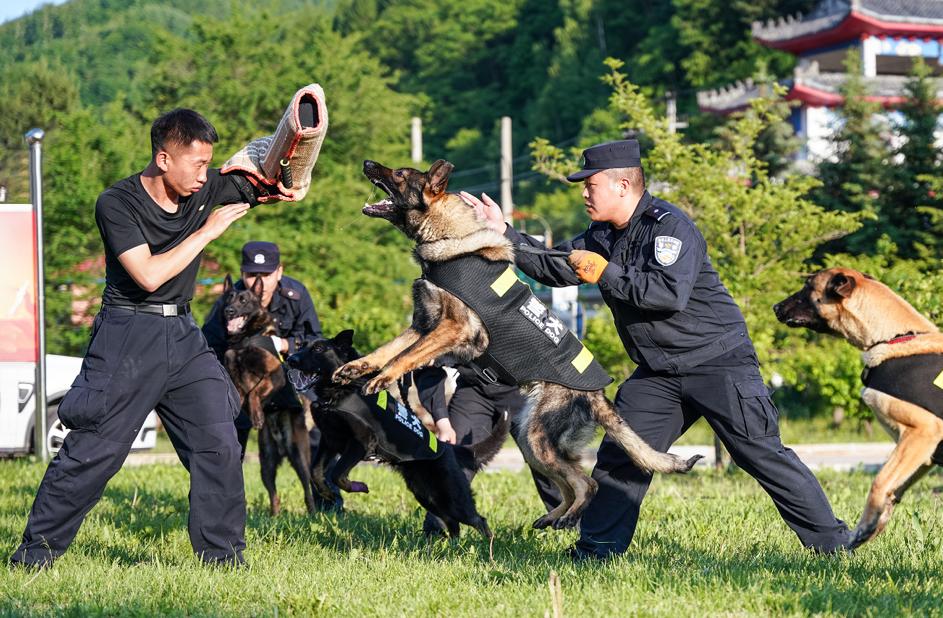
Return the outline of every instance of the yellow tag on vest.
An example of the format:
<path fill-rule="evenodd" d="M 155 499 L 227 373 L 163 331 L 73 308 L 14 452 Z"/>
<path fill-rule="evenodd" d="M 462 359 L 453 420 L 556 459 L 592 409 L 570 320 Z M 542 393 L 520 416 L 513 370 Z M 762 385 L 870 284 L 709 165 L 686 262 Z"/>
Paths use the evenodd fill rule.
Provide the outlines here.
<path fill-rule="evenodd" d="M 935 379 L 933 383 L 936 386 L 941 389 L 943 389 L 943 371 L 941 371 L 941 372 Z"/>
<path fill-rule="evenodd" d="M 388 398 L 388 394 L 386 390 L 379 392 L 377 402 L 378 407 L 382 410 L 386 410 Z"/>
<path fill-rule="evenodd" d="M 433 452 L 437 452 L 437 440 L 433 432 L 429 431 L 429 447 Z"/>
<path fill-rule="evenodd" d="M 571 362 L 571 363 L 581 375 L 590 364 L 594 357 L 592 353 L 584 346 L 581 351 Z"/>
<path fill-rule="evenodd" d="M 506 271 L 493 282 L 490 287 L 501 298 L 518 280 L 518 278 L 512 267 L 509 266 Z"/>

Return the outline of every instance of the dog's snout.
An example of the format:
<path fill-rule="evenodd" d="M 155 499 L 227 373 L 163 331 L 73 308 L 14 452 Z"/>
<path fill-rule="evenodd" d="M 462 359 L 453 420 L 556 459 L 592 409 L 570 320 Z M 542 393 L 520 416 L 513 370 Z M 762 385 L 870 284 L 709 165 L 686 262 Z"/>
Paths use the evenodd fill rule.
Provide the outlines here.
<path fill-rule="evenodd" d="M 364 160 L 363 164 L 363 168 L 366 172 L 366 170 L 370 170 L 376 168 L 378 164 L 375 162 L 371 160 Z"/>

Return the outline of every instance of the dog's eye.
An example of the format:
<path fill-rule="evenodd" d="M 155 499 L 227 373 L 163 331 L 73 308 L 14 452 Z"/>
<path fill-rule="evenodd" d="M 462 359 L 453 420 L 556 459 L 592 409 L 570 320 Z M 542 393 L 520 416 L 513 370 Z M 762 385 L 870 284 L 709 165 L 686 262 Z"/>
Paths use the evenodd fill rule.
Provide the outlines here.
<path fill-rule="evenodd" d="M 404 176 L 403 172 L 402 172 L 399 170 L 395 170 L 394 173 L 394 177 L 398 179 L 402 179 Z"/>

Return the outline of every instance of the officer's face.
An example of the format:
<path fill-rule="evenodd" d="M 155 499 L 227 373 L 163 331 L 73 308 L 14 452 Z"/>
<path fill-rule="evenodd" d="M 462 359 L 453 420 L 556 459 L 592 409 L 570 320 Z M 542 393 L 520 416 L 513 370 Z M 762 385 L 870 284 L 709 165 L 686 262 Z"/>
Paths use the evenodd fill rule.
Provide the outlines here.
<path fill-rule="evenodd" d="M 243 272 L 242 277 L 244 284 L 247 289 L 252 289 L 258 279 L 262 280 L 263 291 L 261 300 L 263 307 L 268 307 L 278 283 L 282 277 L 283 268 L 280 264 L 277 269 L 271 273 L 266 274 L 262 273 L 249 273 Z"/>
<path fill-rule="evenodd" d="M 213 155 L 213 144 L 194 140 L 190 145 L 171 144 L 165 149 L 158 152 L 155 158 L 157 165 L 164 173 L 163 180 L 178 196 L 185 197 L 199 191 L 207 180 L 207 170 Z"/>
<path fill-rule="evenodd" d="M 629 220 L 624 215 L 625 206 L 622 199 L 626 196 L 628 188 L 625 181 L 616 181 L 604 172 L 599 172 L 585 179 L 582 194 L 588 215 L 592 221 L 613 223 L 618 226 L 625 224 Z"/>

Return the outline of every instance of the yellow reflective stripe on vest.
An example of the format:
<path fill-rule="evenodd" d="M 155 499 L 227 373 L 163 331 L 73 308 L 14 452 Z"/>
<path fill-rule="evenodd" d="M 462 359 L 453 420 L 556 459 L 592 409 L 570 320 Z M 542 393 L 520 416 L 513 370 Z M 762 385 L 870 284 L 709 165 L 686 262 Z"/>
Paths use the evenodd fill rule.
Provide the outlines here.
<path fill-rule="evenodd" d="M 490 286 L 493 291 L 501 298 L 518 280 L 518 278 L 512 267 L 509 266 L 506 271 L 499 276 Z"/>
<path fill-rule="evenodd" d="M 581 375 L 590 364 L 594 357 L 592 353 L 584 345 L 581 351 L 571 362 L 571 363 Z"/>
<path fill-rule="evenodd" d="M 432 451 L 437 453 L 437 439 L 432 431 L 428 431 L 429 437 L 429 446 Z"/>
<path fill-rule="evenodd" d="M 941 389 L 943 389 L 943 371 L 941 371 L 941 373 L 937 376 L 933 382 L 934 385 Z"/>
<path fill-rule="evenodd" d="M 384 390 L 378 394 L 377 404 L 380 409 L 385 411 L 387 406 L 388 397 L 388 393 Z"/>

